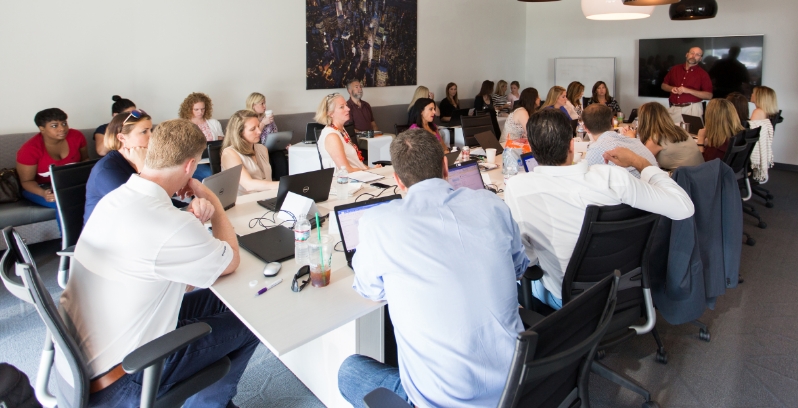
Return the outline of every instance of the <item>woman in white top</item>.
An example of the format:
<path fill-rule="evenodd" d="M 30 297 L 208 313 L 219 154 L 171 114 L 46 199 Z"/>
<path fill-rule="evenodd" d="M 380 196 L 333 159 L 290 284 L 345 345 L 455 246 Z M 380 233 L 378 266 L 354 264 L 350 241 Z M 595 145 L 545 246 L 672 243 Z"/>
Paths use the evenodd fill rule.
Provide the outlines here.
<path fill-rule="evenodd" d="M 512 81 L 510 84 L 510 92 L 507 97 L 507 101 L 510 103 L 514 103 L 516 101 L 520 99 L 520 83 L 517 81 Z"/>
<path fill-rule="evenodd" d="M 213 105 L 210 98 L 205 93 L 192 93 L 184 99 L 180 106 L 179 113 L 180 118 L 189 120 L 198 126 L 205 136 L 207 141 L 220 140 L 225 136 L 220 123 L 216 120 L 211 118 Z"/>
<path fill-rule="evenodd" d="M 349 109 L 344 98 L 338 92 L 327 96 L 321 101 L 314 118 L 317 122 L 326 126 L 322 131 L 317 143 L 318 149 L 322 159 L 323 168 L 337 168 L 346 167 L 350 173 L 368 168 L 363 163 L 363 157 L 354 140 L 352 140 L 344 128 L 344 124 L 350 119 Z"/>
<path fill-rule="evenodd" d="M 252 192 L 276 189 L 280 183 L 272 180 L 272 175 L 268 151 L 266 147 L 260 143 L 261 132 L 258 114 L 249 110 L 238 110 L 229 120 L 222 148 L 221 161 L 221 168 L 225 170 L 243 164 L 239 185 L 239 191 L 244 194 Z"/>

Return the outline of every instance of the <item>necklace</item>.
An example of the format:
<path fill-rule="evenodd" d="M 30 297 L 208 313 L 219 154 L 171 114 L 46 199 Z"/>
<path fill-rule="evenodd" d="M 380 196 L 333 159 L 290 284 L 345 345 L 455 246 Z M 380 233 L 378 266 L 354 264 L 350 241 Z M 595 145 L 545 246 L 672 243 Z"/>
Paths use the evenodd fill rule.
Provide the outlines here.
<path fill-rule="evenodd" d="M 339 132 L 346 143 L 352 146 L 355 150 L 360 161 L 363 162 L 364 158 L 361 152 L 356 144 L 352 142 L 352 141 L 345 129 L 339 128 L 334 124 L 330 124 L 330 127 Z"/>

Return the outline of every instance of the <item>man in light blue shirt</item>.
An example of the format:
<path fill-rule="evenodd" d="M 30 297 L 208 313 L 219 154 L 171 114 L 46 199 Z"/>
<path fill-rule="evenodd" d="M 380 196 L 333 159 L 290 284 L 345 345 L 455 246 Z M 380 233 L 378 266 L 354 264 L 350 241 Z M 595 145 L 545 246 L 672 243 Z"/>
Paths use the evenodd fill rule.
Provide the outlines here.
<path fill-rule="evenodd" d="M 497 405 L 507 379 L 517 335 L 524 328 L 518 314 L 517 281 L 529 265 L 517 225 L 513 220 L 509 208 L 494 194 L 487 190 L 453 189 L 445 179 L 448 174 L 442 146 L 423 129 L 405 131 L 394 139 L 390 148 L 397 183 L 406 194 L 405 198 L 368 210 L 359 221 L 360 242 L 352 262 L 355 275 L 353 288 L 366 298 L 376 301 L 387 300 L 396 336 L 399 364 L 398 370 L 361 355 L 349 356 L 339 371 L 339 388 L 343 396 L 355 406 L 363 406 L 362 398 L 377 387 L 386 387 L 417 406 L 466 407 Z"/>
<path fill-rule="evenodd" d="M 637 155 L 644 158 L 653 166 L 658 166 L 655 156 L 651 152 L 640 140 L 636 138 L 634 132 L 630 131 L 623 135 L 613 131 L 612 118 L 612 110 L 604 104 L 591 104 L 583 111 L 582 118 L 586 129 L 591 141 L 586 154 L 586 159 L 589 166 L 606 163 L 614 167 L 616 165 L 612 162 L 607 163 L 603 157 L 604 153 L 619 147 L 627 148 Z M 641 173 L 631 166 L 626 168 L 637 179 L 641 179 Z"/>

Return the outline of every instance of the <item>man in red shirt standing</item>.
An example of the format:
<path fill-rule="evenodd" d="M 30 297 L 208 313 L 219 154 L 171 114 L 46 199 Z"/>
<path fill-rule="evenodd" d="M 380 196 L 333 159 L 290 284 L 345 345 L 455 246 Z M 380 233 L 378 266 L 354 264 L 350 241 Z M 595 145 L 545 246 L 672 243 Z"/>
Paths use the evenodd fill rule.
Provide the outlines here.
<path fill-rule="evenodd" d="M 685 64 L 676 65 L 670 69 L 661 86 L 663 90 L 670 93 L 669 99 L 670 107 L 669 112 L 675 123 L 683 122 L 681 114 L 703 117 L 703 109 L 702 100 L 711 99 L 713 90 L 711 80 L 707 72 L 698 65 L 703 56 L 703 50 L 698 47 L 693 47 L 687 52 Z"/>

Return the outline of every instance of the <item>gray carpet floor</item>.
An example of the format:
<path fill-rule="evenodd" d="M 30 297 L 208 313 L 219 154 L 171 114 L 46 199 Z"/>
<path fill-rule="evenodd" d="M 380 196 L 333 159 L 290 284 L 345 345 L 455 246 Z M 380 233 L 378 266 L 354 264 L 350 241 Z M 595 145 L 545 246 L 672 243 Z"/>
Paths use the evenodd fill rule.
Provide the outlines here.
<path fill-rule="evenodd" d="M 659 319 L 657 325 L 668 353 L 668 365 L 657 363 L 654 358 L 655 344 L 651 335 L 638 337 L 609 351 L 603 362 L 611 368 L 622 372 L 641 382 L 663 407 L 798 407 L 798 301 L 798 275 L 794 272 L 798 263 L 798 246 L 796 239 L 798 228 L 798 173 L 772 170 L 770 182 L 766 186 L 775 197 L 775 208 L 767 209 L 754 197 L 754 205 L 768 224 L 768 229 L 759 229 L 751 217 L 745 215 L 745 229 L 758 241 L 754 247 L 743 246 L 741 272 L 746 282 L 718 299 L 716 310 L 708 310 L 701 320 L 710 326 L 711 341 L 707 343 L 698 338 L 698 329 L 692 325 L 673 326 Z M 243 376 L 234 402 L 243 407 L 319 407 L 324 405 L 275 357 L 263 346 L 259 346 Z M 34 379 L 45 332 L 43 325 L 33 307 L 19 301 L 2 288 L 0 292 L 0 362 L 10 362 Z M 591 405 L 596 408 L 613 407 L 640 407 L 643 398 L 595 375 L 590 378 Z M 48 288 L 55 297 L 61 293 L 56 281 L 57 259 L 54 254 L 60 244 L 56 241 L 32 245 L 31 249 Z"/>

